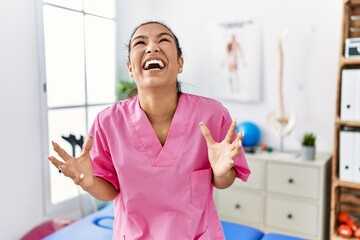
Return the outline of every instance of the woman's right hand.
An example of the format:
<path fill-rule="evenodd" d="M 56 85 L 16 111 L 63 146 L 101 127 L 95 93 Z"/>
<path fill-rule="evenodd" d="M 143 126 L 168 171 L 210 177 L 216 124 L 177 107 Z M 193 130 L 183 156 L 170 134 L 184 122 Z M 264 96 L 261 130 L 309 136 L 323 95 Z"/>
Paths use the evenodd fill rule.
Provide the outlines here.
<path fill-rule="evenodd" d="M 82 154 L 78 157 L 73 157 L 70 155 L 62 148 L 56 143 L 52 142 L 54 151 L 60 156 L 63 161 L 59 160 L 53 156 L 49 156 L 48 158 L 54 166 L 61 170 L 64 175 L 72 179 L 75 184 L 79 185 L 83 188 L 91 188 L 94 184 L 94 178 L 91 163 L 90 157 L 89 153 L 92 147 L 93 139 L 91 135 L 86 141 L 83 147 Z"/>

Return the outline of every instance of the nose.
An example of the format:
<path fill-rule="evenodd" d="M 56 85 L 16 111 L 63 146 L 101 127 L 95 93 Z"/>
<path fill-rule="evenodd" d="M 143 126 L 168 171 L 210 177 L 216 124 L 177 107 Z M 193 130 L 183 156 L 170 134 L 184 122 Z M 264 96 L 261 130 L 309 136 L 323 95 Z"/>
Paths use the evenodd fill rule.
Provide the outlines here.
<path fill-rule="evenodd" d="M 147 53 L 159 52 L 159 48 L 157 44 L 153 43 L 151 43 L 147 46 L 146 50 L 146 54 Z"/>

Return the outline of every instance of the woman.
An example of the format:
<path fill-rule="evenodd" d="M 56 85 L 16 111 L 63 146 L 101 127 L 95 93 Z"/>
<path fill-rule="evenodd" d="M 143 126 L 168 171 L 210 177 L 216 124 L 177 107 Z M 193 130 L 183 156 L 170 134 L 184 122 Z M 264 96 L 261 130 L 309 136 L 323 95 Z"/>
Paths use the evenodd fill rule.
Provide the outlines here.
<path fill-rule="evenodd" d="M 213 187 L 225 188 L 231 185 L 236 177 L 246 180 L 250 172 L 241 146 L 242 134 L 235 135 L 236 122 L 232 120 L 227 110 L 217 101 L 194 95 L 182 93 L 178 90 L 177 75 L 182 72 L 184 61 L 178 39 L 168 27 L 158 22 L 146 22 L 135 29 L 129 43 L 128 72 L 136 83 L 138 94 L 133 98 L 118 102 L 98 114 L 89 133 L 89 137 L 85 143 L 82 154 L 76 158 L 71 157 L 58 144 L 53 143 L 54 149 L 64 161 L 61 161 L 52 156 L 48 159 L 67 176 L 96 198 L 105 201 L 114 200 L 114 208 L 115 214 L 113 239 L 154 239 L 158 240 L 179 239 L 225 239 L 213 199 Z"/>

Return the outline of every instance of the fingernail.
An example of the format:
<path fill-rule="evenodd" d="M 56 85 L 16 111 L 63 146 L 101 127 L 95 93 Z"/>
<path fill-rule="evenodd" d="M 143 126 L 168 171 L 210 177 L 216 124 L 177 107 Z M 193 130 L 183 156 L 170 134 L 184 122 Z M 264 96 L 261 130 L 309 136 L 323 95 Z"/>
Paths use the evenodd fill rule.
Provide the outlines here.
<path fill-rule="evenodd" d="M 199 125 L 200 126 L 204 125 L 204 123 L 202 122 L 200 122 Z"/>
<path fill-rule="evenodd" d="M 244 137 L 245 133 L 243 129 L 242 131 L 241 129 L 242 137 Z"/>
<path fill-rule="evenodd" d="M 242 142 L 240 141 L 239 140 L 238 144 L 241 148 L 242 145 Z"/>

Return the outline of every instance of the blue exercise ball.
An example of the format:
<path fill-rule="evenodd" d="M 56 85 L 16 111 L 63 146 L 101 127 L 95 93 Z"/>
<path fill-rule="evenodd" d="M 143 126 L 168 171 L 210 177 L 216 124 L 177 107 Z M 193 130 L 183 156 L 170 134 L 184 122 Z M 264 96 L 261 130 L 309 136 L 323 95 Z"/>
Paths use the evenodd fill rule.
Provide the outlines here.
<path fill-rule="evenodd" d="M 256 145 L 259 141 L 261 136 L 260 129 L 255 123 L 251 122 L 247 121 L 249 122 L 243 122 L 238 124 L 236 128 L 236 130 L 238 133 L 243 130 L 244 132 L 244 137 L 242 143 L 243 146 L 248 147 L 252 147 Z"/>

